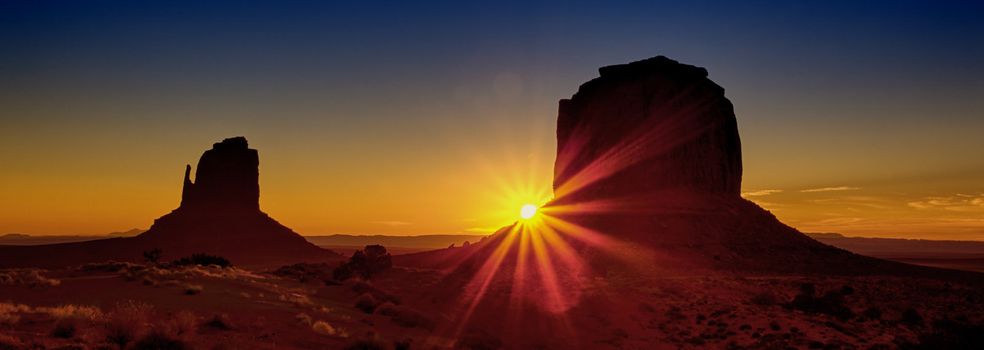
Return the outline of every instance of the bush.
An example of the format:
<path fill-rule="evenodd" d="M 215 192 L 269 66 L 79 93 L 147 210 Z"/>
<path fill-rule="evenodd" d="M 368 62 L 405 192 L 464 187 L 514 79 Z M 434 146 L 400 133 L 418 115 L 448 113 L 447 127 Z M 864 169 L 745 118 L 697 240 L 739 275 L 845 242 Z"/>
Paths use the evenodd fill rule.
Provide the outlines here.
<path fill-rule="evenodd" d="M 33 288 L 59 286 L 60 280 L 48 278 L 41 274 L 40 270 L 36 269 L 12 269 L 8 270 L 0 271 L 0 285 L 19 286 Z"/>
<path fill-rule="evenodd" d="M 54 327 L 51 332 L 51 336 L 57 338 L 69 339 L 75 336 L 77 332 L 78 325 L 76 320 L 72 318 L 66 318 L 57 321 Z"/>
<path fill-rule="evenodd" d="M 203 266 L 210 266 L 215 265 L 224 268 L 232 266 L 231 262 L 224 257 L 202 253 L 196 253 L 189 257 L 185 257 L 172 262 L 171 264 L 178 266 L 196 265 Z"/>
<path fill-rule="evenodd" d="M 180 311 L 173 315 L 164 326 L 170 333 L 180 337 L 186 335 L 190 334 L 197 328 L 198 317 L 193 312 L 187 311 Z"/>
<path fill-rule="evenodd" d="M 809 313 L 830 315 L 841 320 L 846 320 L 851 318 L 855 315 L 852 310 L 844 305 L 845 301 L 845 291 L 848 294 L 854 293 L 852 289 L 843 289 L 836 291 L 829 291 L 822 296 L 816 297 L 816 290 L 813 284 L 806 283 L 801 286 L 800 293 L 796 295 L 792 301 L 785 305 L 789 308 Z"/>
<path fill-rule="evenodd" d="M 271 273 L 275 275 L 296 280 L 302 283 L 306 283 L 312 281 L 325 281 L 331 279 L 333 276 L 333 270 L 330 264 L 324 263 L 299 263 L 295 264 L 282 266 Z"/>
<path fill-rule="evenodd" d="M 106 336 L 106 340 L 110 343 L 117 345 L 121 349 L 127 348 L 125 346 L 138 338 L 145 330 L 151 315 L 152 309 L 150 305 L 133 301 L 125 301 L 117 304 L 113 310 L 108 314 L 105 326 Z"/>
<path fill-rule="evenodd" d="M 356 300 L 355 307 L 359 309 L 368 314 L 372 314 L 375 309 L 379 304 L 377 300 L 369 293 L 362 293 Z"/>
<path fill-rule="evenodd" d="M 228 317 L 225 315 L 216 314 L 207 320 L 202 324 L 203 327 L 218 330 L 232 330 Z"/>
<path fill-rule="evenodd" d="M 182 340 L 172 337 L 162 332 L 154 331 L 148 334 L 135 343 L 132 349 L 137 350 L 181 350 L 190 349 L 191 347 Z"/>
<path fill-rule="evenodd" d="M 185 286 L 184 293 L 186 295 L 195 295 L 199 294 L 203 291 L 203 287 L 200 285 L 192 285 L 190 284 Z"/>
<path fill-rule="evenodd" d="M 385 343 L 375 337 L 367 337 L 365 338 L 357 339 L 348 344 L 344 349 L 347 350 L 384 350 L 388 349 Z"/>
<path fill-rule="evenodd" d="M 319 321 L 311 323 L 312 330 L 317 333 L 322 335 L 340 337 L 347 337 L 348 335 L 345 331 L 339 328 L 334 327 L 324 321 Z"/>
<path fill-rule="evenodd" d="M 171 265 L 176 266 L 211 266 L 213 265 L 221 267 L 231 267 L 231 262 L 227 259 L 220 256 L 201 253 L 196 253 L 188 257 L 184 257 L 171 262 Z"/>
<path fill-rule="evenodd" d="M 337 267 L 333 273 L 333 277 L 337 280 L 342 281 L 352 277 L 358 276 L 368 280 L 372 276 L 388 269 L 392 267 L 392 260 L 390 255 L 382 245 L 368 245 L 362 250 L 357 250 L 350 258 L 348 262 Z"/>
<path fill-rule="evenodd" d="M 162 249 L 156 248 L 151 250 L 142 252 L 143 257 L 146 262 L 152 264 L 157 264 L 162 256 Z"/>
<path fill-rule="evenodd" d="M 373 313 L 386 316 L 393 316 L 397 314 L 397 309 L 396 305 L 391 302 L 387 301 L 378 305 L 375 309 Z"/>

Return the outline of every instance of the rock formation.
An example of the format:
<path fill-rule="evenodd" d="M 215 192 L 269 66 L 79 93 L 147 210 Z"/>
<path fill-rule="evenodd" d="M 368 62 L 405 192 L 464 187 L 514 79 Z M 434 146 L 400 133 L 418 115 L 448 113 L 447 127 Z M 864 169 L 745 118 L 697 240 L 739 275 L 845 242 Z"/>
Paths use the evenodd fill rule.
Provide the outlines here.
<path fill-rule="evenodd" d="M 705 69 L 678 63 L 661 56 L 638 62 L 600 68 L 600 77 L 583 84 L 572 98 L 560 101 L 557 125 L 557 150 L 554 186 L 558 199 L 574 202 L 602 196 L 610 198 L 658 193 L 665 190 L 683 190 L 739 196 L 742 169 L 739 134 L 731 102 L 724 97 L 724 89 L 709 80 Z"/>
<path fill-rule="evenodd" d="M 240 265 L 265 265 L 311 261 L 340 260 L 340 256 L 334 252 L 317 247 L 264 213 L 259 209 L 258 152 L 249 148 L 246 138 L 236 136 L 214 144 L 212 149 L 205 151 L 199 161 L 194 182 L 190 177 L 191 167 L 186 165 L 181 202 L 178 208 L 156 220 L 147 231 L 135 237 L 27 247 L 0 247 L 0 266 L 28 266 L 53 267 L 108 260 L 139 261 L 144 251 L 159 248 L 163 250 L 163 260 L 176 259 L 196 253 L 218 254 Z"/>
<path fill-rule="evenodd" d="M 705 69 L 683 64 L 661 56 L 631 63 L 600 68 L 600 76 L 582 85 L 571 98 L 560 101 L 557 125 L 557 154 L 554 172 L 554 199 L 542 207 L 542 212 L 560 221 L 576 225 L 558 229 L 584 257 L 606 255 L 598 251 L 612 248 L 587 245 L 579 237 L 590 231 L 633 250 L 638 248 L 659 259 L 658 267 L 680 271 L 732 270 L 805 273 L 814 272 L 862 273 L 895 269 L 900 265 L 856 255 L 818 242 L 781 223 L 771 213 L 740 197 L 742 169 L 740 139 L 732 104 L 724 95 L 724 89 L 710 80 Z M 396 258 L 399 264 L 436 267 L 475 265 L 461 260 L 484 260 L 489 255 L 459 249 Z M 483 244 L 472 245 L 468 250 L 492 252 L 489 245 L 504 244 L 510 228 L 498 232 Z"/>

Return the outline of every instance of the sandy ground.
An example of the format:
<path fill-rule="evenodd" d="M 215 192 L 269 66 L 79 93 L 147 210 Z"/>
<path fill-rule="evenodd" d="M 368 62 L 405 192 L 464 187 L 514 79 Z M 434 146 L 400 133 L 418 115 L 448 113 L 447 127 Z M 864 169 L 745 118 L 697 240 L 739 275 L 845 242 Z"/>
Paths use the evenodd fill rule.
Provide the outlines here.
<path fill-rule="evenodd" d="M 975 340 L 960 332 L 984 331 L 984 290 L 975 285 L 934 280 L 891 277 L 708 276 L 645 276 L 617 270 L 581 283 L 579 293 L 566 308 L 546 311 L 535 304 L 548 304 L 548 296 L 533 295 L 524 305 L 509 297 L 512 281 L 495 281 L 471 313 L 460 305 L 470 305 L 471 294 L 445 288 L 457 277 L 433 271 L 397 267 L 365 281 L 352 280 L 331 286 L 316 278 L 306 280 L 235 268 L 202 267 L 159 269 L 127 264 L 115 272 L 115 267 L 46 271 L 6 270 L 22 278 L 0 286 L 0 343 L 19 348 L 57 348 L 66 346 L 120 348 L 110 341 L 113 325 L 125 321 L 133 337 L 124 348 L 135 348 L 152 333 L 201 349 L 275 348 L 279 349 L 396 348 L 427 349 L 461 348 L 628 349 L 735 348 L 768 349 L 809 348 L 876 349 L 908 348 L 948 337 L 967 344 Z M 66 324 L 74 325 L 74 332 L 56 332 Z M 75 306 L 91 312 L 72 311 Z"/>

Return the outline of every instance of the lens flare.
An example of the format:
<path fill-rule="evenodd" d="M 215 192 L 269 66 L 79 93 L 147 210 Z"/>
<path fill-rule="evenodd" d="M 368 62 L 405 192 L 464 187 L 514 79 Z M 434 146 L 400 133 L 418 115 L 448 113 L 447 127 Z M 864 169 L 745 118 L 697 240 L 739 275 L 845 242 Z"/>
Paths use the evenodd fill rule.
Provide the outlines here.
<path fill-rule="evenodd" d="M 520 215 L 522 219 L 529 219 L 533 218 L 536 214 L 537 212 L 537 208 L 535 205 L 531 204 L 526 204 L 522 206 L 520 211 Z"/>

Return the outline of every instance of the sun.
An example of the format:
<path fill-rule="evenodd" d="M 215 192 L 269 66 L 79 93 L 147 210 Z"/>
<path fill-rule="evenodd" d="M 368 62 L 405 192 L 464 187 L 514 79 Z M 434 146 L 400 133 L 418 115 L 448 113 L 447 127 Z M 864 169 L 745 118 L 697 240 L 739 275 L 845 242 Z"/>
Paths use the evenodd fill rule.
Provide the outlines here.
<path fill-rule="evenodd" d="M 536 214 L 537 212 L 537 208 L 535 205 L 531 204 L 526 204 L 521 207 L 520 212 L 520 217 L 523 219 L 529 219 L 533 218 Z"/>

